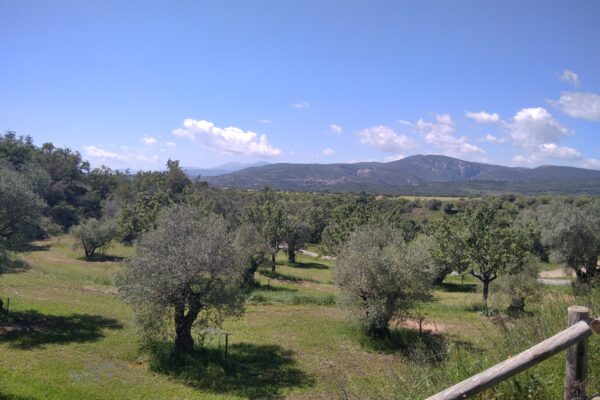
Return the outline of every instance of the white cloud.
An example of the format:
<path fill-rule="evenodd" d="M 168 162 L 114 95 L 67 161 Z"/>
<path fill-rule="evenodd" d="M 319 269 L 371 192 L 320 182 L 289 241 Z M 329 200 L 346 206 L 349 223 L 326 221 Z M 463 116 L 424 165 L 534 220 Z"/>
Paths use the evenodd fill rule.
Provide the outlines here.
<path fill-rule="evenodd" d="M 153 145 L 157 143 L 157 139 L 153 137 L 145 137 L 144 136 L 143 141 L 146 145 Z"/>
<path fill-rule="evenodd" d="M 360 143 L 370 145 L 375 147 L 382 151 L 392 153 L 409 149 L 415 148 L 416 144 L 405 135 L 397 134 L 392 128 L 380 125 L 379 126 L 375 126 L 365 129 L 358 133 Z"/>
<path fill-rule="evenodd" d="M 118 160 L 125 161 L 124 157 L 116 153 L 107 151 L 103 149 L 97 147 L 93 145 L 85 146 L 84 148 L 88 156 L 96 158 L 100 158 L 114 160 Z"/>
<path fill-rule="evenodd" d="M 579 75 L 574 72 L 567 69 L 566 69 L 559 75 L 559 79 L 560 79 L 569 83 L 577 87 L 579 87 L 581 83 L 578 76 Z"/>
<path fill-rule="evenodd" d="M 418 129 L 426 142 L 440 148 L 444 154 L 457 157 L 472 154 L 482 156 L 486 154 L 484 150 L 472 144 L 468 143 L 468 139 L 466 136 L 458 137 L 454 135 L 455 131 L 453 120 L 449 114 L 436 115 L 436 122 L 427 122 L 420 118 L 416 124 Z"/>
<path fill-rule="evenodd" d="M 555 107 L 571 117 L 584 119 L 592 121 L 600 121 L 600 95 L 592 93 L 578 92 L 566 92 L 561 95 L 558 101 L 551 101 L 550 103 Z"/>
<path fill-rule="evenodd" d="M 172 148 L 176 147 L 176 143 L 171 141 L 167 141 L 166 143 L 165 141 L 165 145 L 168 147 Z"/>
<path fill-rule="evenodd" d="M 405 156 L 401 154 L 396 154 L 398 155 L 394 155 L 386 157 L 385 157 L 384 161 L 386 162 L 390 162 L 399 160 L 405 158 Z"/>
<path fill-rule="evenodd" d="M 565 161 L 577 161 L 582 158 L 581 153 L 572 147 L 560 146 L 554 143 L 546 143 L 544 144 L 540 144 L 529 156 L 518 155 L 513 158 L 513 162 L 517 164 L 532 164 L 541 162 L 550 159 Z"/>
<path fill-rule="evenodd" d="M 263 125 L 270 124 L 272 121 L 268 119 L 267 119 L 262 119 L 258 121 L 261 124 L 265 124 Z"/>
<path fill-rule="evenodd" d="M 329 156 L 334 154 L 334 150 L 330 148 L 327 148 L 322 151 L 322 152 L 325 156 Z"/>
<path fill-rule="evenodd" d="M 397 123 L 404 125 L 413 127 L 412 126 L 414 125 L 409 121 L 400 119 L 396 121 L 399 122 Z"/>
<path fill-rule="evenodd" d="M 98 159 L 107 161 L 118 161 L 127 164 L 131 164 L 135 161 L 140 161 L 144 162 L 155 163 L 159 162 L 159 157 L 156 155 L 148 155 L 144 153 L 140 152 L 134 153 L 126 149 L 124 153 L 111 152 L 103 149 L 94 145 L 93 145 L 83 147 L 87 156 Z"/>
<path fill-rule="evenodd" d="M 506 137 L 498 137 L 491 134 L 486 134 L 481 140 L 492 143 L 503 143 L 507 141 Z"/>
<path fill-rule="evenodd" d="M 527 149 L 534 150 L 540 145 L 547 143 L 554 143 L 563 137 L 571 133 L 569 130 L 561 126 L 546 109 L 540 107 L 536 108 L 526 108 L 521 110 L 513 117 L 513 121 L 506 124 L 511 137 L 516 145 Z"/>
<path fill-rule="evenodd" d="M 336 124 L 330 124 L 329 127 L 330 131 L 333 133 L 337 134 L 341 134 L 343 130 L 342 127 Z"/>
<path fill-rule="evenodd" d="M 221 128 L 217 127 L 211 122 L 205 120 L 185 119 L 183 122 L 183 127 L 175 130 L 172 133 L 177 136 L 184 137 L 198 142 L 207 147 L 225 155 L 246 155 L 262 157 L 275 157 L 281 155 L 281 150 L 273 147 L 268 141 L 265 134 L 259 135 L 250 131 L 245 131 L 236 127 L 231 127 Z"/>
<path fill-rule="evenodd" d="M 600 169 L 600 161 L 599 159 L 591 158 L 592 159 L 588 159 L 583 162 L 582 165 L 584 168 L 595 169 Z"/>
<path fill-rule="evenodd" d="M 303 109 L 310 108 L 311 106 L 308 102 L 304 101 L 302 101 L 302 102 L 291 105 L 291 107 L 298 109 Z"/>
<path fill-rule="evenodd" d="M 465 114 L 466 117 L 472 119 L 478 123 L 496 123 L 500 121 L 500 117 L 497 113 L 493 113 L 491 114 L 484 111 L 475 112 L 471 112 L 467 111 Z"/>

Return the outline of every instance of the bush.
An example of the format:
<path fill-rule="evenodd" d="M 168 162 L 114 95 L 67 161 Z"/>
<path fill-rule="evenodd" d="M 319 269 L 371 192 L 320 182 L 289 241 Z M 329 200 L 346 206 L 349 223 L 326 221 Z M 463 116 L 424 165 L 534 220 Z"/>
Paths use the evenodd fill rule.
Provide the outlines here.
<path fill-rule="evenodd" d="M 427 201 L 427 208 L 433 211 L 439 210 L 442 205 L 442 201 L 441 201 L 437 199 L 431 199 Z"/>
<path fill-rule="evenodd" d="M 525 309 L 526 303 L 537 300 L 541 298 L 542 285 L 538 282 L 537 278 L 538 272 L 535 260 L 532 256 L 529 261 L 525 266 L 523 270 L 517 273 L 505 275 L 497 279 L 496 284 L 497 290 L 507 298 L 508 305 L 507 310 L 510 314 L 516 315 L 524 313 Z"/>

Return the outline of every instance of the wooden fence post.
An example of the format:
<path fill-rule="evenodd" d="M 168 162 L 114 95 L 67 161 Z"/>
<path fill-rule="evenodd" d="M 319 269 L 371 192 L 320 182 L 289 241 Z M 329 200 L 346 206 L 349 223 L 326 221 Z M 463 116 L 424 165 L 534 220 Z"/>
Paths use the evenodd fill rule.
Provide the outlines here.
<path fill-rule="evenodd" d="M 587 375 L 587 364 L 588 340 L 587 337 L 568 348 L 566 362 L 564 386 L 564 400 L 586 400 L 585 390 Z M 586 321 L 589 319 L 590 311 L 588 308 L 580 306 L 572 306 L 568 308 L 568 327 L 574 325 L 581 321 Z"/>

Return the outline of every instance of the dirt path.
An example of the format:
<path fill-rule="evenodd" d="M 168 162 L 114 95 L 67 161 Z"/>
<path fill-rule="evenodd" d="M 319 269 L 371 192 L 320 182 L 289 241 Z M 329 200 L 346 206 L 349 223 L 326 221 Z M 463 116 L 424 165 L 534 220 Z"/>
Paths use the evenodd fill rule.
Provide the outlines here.
<path fill-rule="evenodd" d="M 576 275 L 572 269 L 557 268 L 552 270 L 543 271 L 538 274 L 538 282 L 539 282 L 545 285 L 558 286 L 568 285 L 572 282 L 570 278 L 574 277 Z"/>
<path fill-rule="evenodd" d="M 315 258 L 320 258 L 328 260 L 334 260 L 337 258 L 333 256 L 323 255 L 325 256 L 320 256 L 318 253 L 307 250 L 305 250 L 301 249 L 300 252 L 305 255 Z"/>

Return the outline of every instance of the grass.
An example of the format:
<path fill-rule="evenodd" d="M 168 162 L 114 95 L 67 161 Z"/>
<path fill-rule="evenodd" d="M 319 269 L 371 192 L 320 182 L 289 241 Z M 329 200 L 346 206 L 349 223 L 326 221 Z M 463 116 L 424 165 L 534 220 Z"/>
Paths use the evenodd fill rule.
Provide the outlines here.
<path fill-rule="evenodd" d="M 300 255 L 297 264 L 288 264 L 282 253 L 278 259 L 277 274 L 272 275 L 269 268 L 261 268 L 242 317 L 225 321 L 224 330 L 230 332 L 228 362 L 224 358 L 224 339 L 218 335 L 211 337 L 191 355 L 177 359 L 169 357 L 169 344 L 158 344 L 149 352 L 141 352 L 136 338 L 132 311 L 118 299 L 113 283 L 122 259 L 132 255 L 132 248 L 114 244 L 102 258 L 90 261 L 81 258 L 80 251 L 73 250 L 71 237 L 65 236 L 36 244 L 20 257 L 23 262 L 0 277 L 0 298 L 10 298 L 11 312 L 0 317 L 0 399 L 266 399 L 289 398 L 318 399 L 342 397 L 419 399 L 472 374 L 561 329 L 564 324 L 564 304 L 575 301 L 566 288 L 550 287 L 542 305 L 533 308 L 531 314 L 505 329 L 494 320 L 481 315 L 478 287 L 472 278 L 449 277 L 441 289 L 434 291 L 434 300 L 417 310 L 429 332 L 419 335 L 413 324 L 394 325 L 391 337 L 384 341 L 373 341 L 348 322 L 343 312 L 336 306 L 337 290 L 332 283 L 332 264 L 327 260 Z M 490 398 L 516 398 L 544 383 L 544 392 L 530 398 L 557 398 L 564 360 L 561 356 L 486 395 Z M 590 344 L 593 354 L 600 352 L 592 337 Z M 598 370 L 592 362 L 589 374 L 596 376 Z"/>

